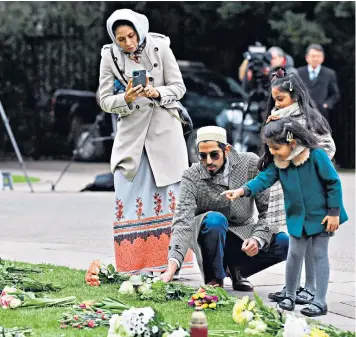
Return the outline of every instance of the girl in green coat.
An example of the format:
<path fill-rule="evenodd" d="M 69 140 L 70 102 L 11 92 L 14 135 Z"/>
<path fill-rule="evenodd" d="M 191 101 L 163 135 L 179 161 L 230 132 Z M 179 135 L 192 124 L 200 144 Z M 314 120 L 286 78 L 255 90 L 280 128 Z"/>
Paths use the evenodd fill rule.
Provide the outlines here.
<path fill-rule="evenodd" d="M 270 187 L 280 180 L 284 194 L 284 199 L 288 231 L 290 235 L 290 241 L 286 269 L 286 297 L 278 304 L 282 309 L 294 311 L 298 279 L 301 269 L 308 241 L 313 239 L 313 256 L 316 273 L 316 291 L 314 300 L 306 307 L 301 310 L 302 314 L 313 317 L 327 314 L 326 296 L 330 271 L 328 257 L 328 247 L 329 239 L 343 222 L 347 221 L 347 215 L 343 205 L 341 183 L 339 177 L 333 164 L 323 149 L 319 148 L 317 140 L 313 133 L 291 118 L 287 117 L 279 120 L 269 122 L 263 129 L 265 148 L 263 156 L 259 160 L 258 167 L 261 172 L 257 177 L 238 189 L 223 192 L 230 201 L 243 196 L 253 196 Z"/>

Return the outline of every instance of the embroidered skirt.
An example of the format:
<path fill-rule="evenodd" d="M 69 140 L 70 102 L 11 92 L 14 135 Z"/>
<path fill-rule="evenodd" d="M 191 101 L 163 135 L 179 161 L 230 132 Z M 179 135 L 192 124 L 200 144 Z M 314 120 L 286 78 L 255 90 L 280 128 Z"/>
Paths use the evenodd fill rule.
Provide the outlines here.
<path fill-rule="evenodd" d="M 113 225 L 114 233 L 114 244 L 116 264 L 117 271 L 133 273 L 140 272 L 162 272 L 166 270 L 168 259 L 168 248 L 170 240 L 172 219 L 175 210 L 179 195 L 180 183 L 175 184 L 163 187 L 156 187 L 155 181 L 153 175 L 146 152 L 143 151 L 139 168 L 137 174 L 132 182 L 128 181 L 117 169 L 114 174 L 115 194 L 115 214 L 116 220 Z M 186 268 L 193 267 L 193 252 L 189 250 L 184 261 L 182 268 Z"/>

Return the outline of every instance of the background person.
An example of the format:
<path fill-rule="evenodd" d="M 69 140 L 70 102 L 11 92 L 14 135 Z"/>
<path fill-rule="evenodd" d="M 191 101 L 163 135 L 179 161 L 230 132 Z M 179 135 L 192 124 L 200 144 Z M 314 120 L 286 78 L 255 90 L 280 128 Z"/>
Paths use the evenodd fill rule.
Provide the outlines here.
<path fill-rule="evenodd" d="M 311 97 L 316 104 L 318 109 L 327 120 L 330 121 L 330 112 L 334 106 L 340 99 L 340 95 L 337 83 L 337 80 L 335 71 L 322 65 L 325 58 L 324 50 L 322 46 L 318 44 L 312 44 L 307 47 L 305 59 L 308 65 L 297 69 L 300 76 L 303 80 L 309 91 Z"/>
<path fill-rule="evenodd" d="M 285 53 L 282 48 L 275 46 L 269 48 L 267 52 L 269 52 L 271 56 L 271 62 L 270 60 L 271 68 L 273 69 L 277 68 L 282 67 L 288 72 L 288 74 L 294 73 L 298 73 L 294 66 L 294 61 L 292 57 L 288 54 Z"/>

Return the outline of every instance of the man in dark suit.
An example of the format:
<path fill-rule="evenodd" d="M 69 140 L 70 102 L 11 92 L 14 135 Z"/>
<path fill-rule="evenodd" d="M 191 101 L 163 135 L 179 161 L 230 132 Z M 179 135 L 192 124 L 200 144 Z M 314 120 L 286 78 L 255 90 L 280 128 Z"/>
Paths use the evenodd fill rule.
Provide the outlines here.
<path fill-rule="evenodd" d="M 308 88 L 311 96 L 323 116 L 329 121 L 329 113 L 333 108 L 335 104 L 339 101 L 340 97 L 335 71 L 322 65 L 325 57 L 323 47 L 317 44 L 310 44 L 306 51 L 306 61 L 308 65 L 297 69 L 300 76 Z"/>

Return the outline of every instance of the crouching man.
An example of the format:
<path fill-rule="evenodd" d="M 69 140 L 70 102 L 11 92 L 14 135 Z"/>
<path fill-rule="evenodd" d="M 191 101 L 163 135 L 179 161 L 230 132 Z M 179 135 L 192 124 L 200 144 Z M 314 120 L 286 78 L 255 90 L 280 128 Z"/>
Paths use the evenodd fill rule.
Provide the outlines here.
<path fill-rule="evenodd" d="M 257 166 L 258 156 L 253 153 L 238 153 L 228 144 L 225 129 L 214 126 L 199 128 L 197 135 L 197 140 L 200 163 L 194 164 L 184 172 L 181 183 L 181 190 L 177 210 L 173 220 L 167 271 L 159 277 L 165 282 L 171 282 L 176 271 L 182 264 L 188 248 L 192 248 L 196 255 L 198 263 L 206 284 L 223 286 L 223 281 L 226 276 L 231 276 L 233 289 L 240 291 L 253 291 L 253 286 L 246 278 L 273 265 L 285 260 L 287 256 L 289 239 L 287 233 L 277 233 L 279 228 L 270 228 L 266 220 L 268 208 L 269 190 L 259 194 L 254 198 L 241 198 L 230 202 L 221 192 L 231 189 L 236 189 L 255 177 L 258 173 Z M 259 211 L 257 224 L 253 219 L 254 203 Z"/>

